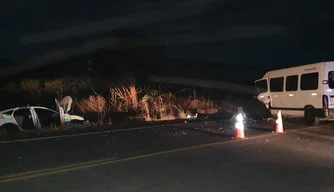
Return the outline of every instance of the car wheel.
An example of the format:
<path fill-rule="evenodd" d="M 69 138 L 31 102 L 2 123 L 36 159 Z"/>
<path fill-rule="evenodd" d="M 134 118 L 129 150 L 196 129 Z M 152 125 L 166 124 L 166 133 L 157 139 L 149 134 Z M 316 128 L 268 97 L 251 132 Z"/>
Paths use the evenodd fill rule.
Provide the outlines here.
<path fill-rule="evenodd" d="M 304 113 L 304 117 L 306 121 L 306 124 L 309 125 L 314 125 L 316 121 L 316 118 L 314 108 L 310 107 L 308 108 L 306 108 Z"/>
<path fill-rule="evenodd" d="M 10 133 L 11 132 L 19 132 L 19 129 L 17 125 L 10 123 L 6 124 L 5 124 L 0 127 L 0 130 L 6 132 Z"/>

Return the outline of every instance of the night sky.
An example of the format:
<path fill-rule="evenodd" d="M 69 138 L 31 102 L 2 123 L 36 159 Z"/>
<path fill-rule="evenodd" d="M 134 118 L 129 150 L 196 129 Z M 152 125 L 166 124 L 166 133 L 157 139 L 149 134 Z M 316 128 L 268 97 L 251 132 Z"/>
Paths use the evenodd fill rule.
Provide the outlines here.
<path fill-rule="evenodd" d="M 1 37 L 1 64 L 3 68 L 0 73 L 0 77 L 11 75 L 20 70 L 24 74 L 51 73 L 63 73 L 67 71 L 83 70 L 91 67 L 100 73 L 106 72 L 105 68 L 114 68 L 107 73 L 112 76 L 115 72 L 130 70 L 144 75 L 149 73 L 153 74 L 185 76 L 228 81 L 237 81 L 245 83 L 261 77 L 266 70 L 310 63 L 314 62 L 334 60 L 333 44 L 334 24 L 333 2 L 329 0 L 302 1 L 298 0 L 257 0 L 249 1 L 227 0 L 212 0 L 156 1 L 109 1 L 31 1 L 14 0 L 0 3 L 0 11 L 2 27 L 0 31 Z M 46 69 L 32 70 L 37 67 L 47 67 Z"/>

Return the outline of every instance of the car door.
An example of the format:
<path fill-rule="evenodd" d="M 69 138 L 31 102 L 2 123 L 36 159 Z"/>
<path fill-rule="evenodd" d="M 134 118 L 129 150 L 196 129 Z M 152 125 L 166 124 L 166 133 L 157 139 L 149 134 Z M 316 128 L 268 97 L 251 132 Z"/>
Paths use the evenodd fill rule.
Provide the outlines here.
<path fill-rule="evenodd" d="M 57 99 L 55 99 L 55 103 L 56 103 L 57 110 L 60 116 L 60 120 L 61 124 L 64 124 L 65 123 L 65 119 L 64 110 L 60 105 Z"/>
<path fill-rule="evenodd" d="M 271 100 L 269 91 L 268 86 L 268 79 L 260 79 L 256 81 L 255 80 L 255 85 L 257 92 L 257 99 L 260 101 L 264 104 L 265 104 L 267 108 L 269 108 L 269 104 Z"/>
<path fill-rule="evenodd" d="M 55 111 L 45 108 L 40 107 L 36 107 L 34 108 L 33 108 L 37 118 L 37 127 L 40 128 L 50 128 L 53 126 L 58 126 L 61 124 L 60 115 Z"/>
<path fill-rule="evenodd" d="M 18 108 L 14 110 L 13 115 L 14 118 L 17 123 L 22 129 L 27 130 L 36 128 L 36 122 L 34 118 L 34 116 L 30 107 L 25 107 L 23 108 Z"/>
<path fill-rule="evenodd" d="M 305 106 L 300 106 L 301 95 L 298 87 L 299 83 L 299 76 L 297 75 L 288 75 L 285 79 L 285 103 L 284 108 L 302 108 Z"/>

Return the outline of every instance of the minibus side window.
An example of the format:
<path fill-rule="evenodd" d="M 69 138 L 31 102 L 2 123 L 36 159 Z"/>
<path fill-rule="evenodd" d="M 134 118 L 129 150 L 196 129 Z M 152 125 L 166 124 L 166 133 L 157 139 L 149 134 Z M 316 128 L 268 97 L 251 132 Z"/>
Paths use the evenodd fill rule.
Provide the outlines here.
<path fill-rule="evenodd" d="M 328 85 L 330 89 L 334 89 L 334 71 L 330 71 L 328 74 Z"/>
<path fill-rule="evenodd" d="M 316 71 L 316 73 L 310 73 L 301 75 L 301 87 L 300 85 L 301 90 L 317 90 L 318 88 L 319 75 Z"/>
<path fill-rule="evenodd" d="M 286 91 L 297 91 L 298 89 L 298 75 L 293 75 L 291 76 L 287 76 L 286 79 L 286 88 L 285 86 Z"/>
<path fill-rule="evenodd" d="M 276 78 L 271 78 L 270 81 L 270 91 L 273 92 L 283 92 L 283 88 L 284 84 L 283 85 L 284 79 L 283 77 L 278 77 Z"/>

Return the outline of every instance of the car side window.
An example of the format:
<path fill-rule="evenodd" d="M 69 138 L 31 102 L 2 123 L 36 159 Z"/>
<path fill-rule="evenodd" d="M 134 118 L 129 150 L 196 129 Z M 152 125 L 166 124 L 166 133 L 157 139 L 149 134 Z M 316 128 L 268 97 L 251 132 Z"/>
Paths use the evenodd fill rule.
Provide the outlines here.
<path fill-rule="evenodd" d="M 14 118 L 21 128 L 22 127 L 24 129 L 30 129 L 34 128 L 33 118 L 32 120 L 31 112 L 29 108 L 26 108 L 22 109 L 18 109 L 14 111 Z"/>

